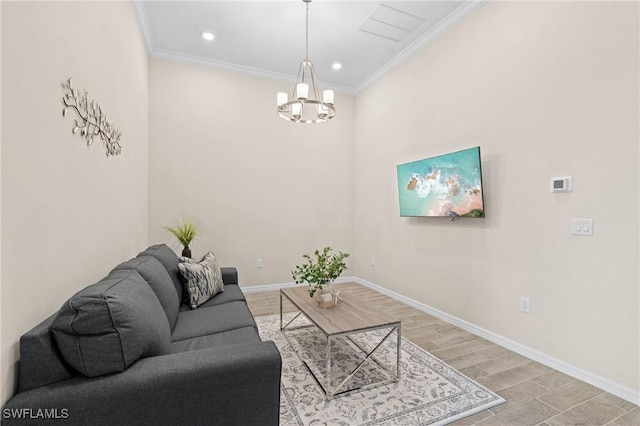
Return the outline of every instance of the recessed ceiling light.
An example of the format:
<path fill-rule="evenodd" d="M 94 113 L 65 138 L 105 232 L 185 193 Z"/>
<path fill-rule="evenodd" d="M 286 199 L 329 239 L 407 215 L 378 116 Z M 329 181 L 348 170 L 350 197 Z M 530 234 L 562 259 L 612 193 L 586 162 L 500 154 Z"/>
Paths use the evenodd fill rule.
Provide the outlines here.
<path fill-rule="evenodd" d="M 332 64 L 332 68 L 335 70 L 338 70 L 342 68 L 342 64 L 337 62 Z"/>
<path fill-rule="evenodd" d="M 201 34 L 202 38 L 208 41 L 210 41 L 214 40 L 215 37 L 214 34 L 208 31 L 202 31 Z"/>

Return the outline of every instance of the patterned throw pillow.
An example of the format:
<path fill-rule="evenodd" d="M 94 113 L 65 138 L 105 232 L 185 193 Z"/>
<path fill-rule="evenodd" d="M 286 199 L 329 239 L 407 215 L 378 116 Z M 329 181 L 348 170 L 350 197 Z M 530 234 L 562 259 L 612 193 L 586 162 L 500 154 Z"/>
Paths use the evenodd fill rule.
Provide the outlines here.
<path fill-rule="evenodd" d="M 195 309 L 216 295 L 224 290 L 221 271 L 213 252 L 208 252 L 198 261 L 185 257 L 181 257 L 178 265 L 184 285 L 185 292 L 188 298 L 188 303 L 192 309 Z"/>

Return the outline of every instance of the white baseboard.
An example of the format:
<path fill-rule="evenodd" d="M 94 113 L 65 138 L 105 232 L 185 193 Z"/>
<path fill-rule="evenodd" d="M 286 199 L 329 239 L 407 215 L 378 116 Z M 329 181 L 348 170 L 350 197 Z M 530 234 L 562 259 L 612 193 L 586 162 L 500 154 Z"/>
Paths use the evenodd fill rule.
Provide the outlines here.
<path fill-rule="evenodd" d="M 497 334 L 483 328 L 397 293 L 358 277 L 344 277 L 336 280 L 336 283 L 342 283 L 355 282 L 379 292 L 419 310 L 463 329 L 540 363 L 582 381 L 588 383 L 634 404 L 640 405 L 640 394 L 632 389 L 589 372 Z M 246 287 L 242 287 L 243 292 L 252 293 L 277 290 L 300 285 L 293 283 L 283 283 Z"/>
<path fill-rule="evenodd" d="M 244 287 L 241 286 L 242 291 L 245 293 L 255 293 L 268 291 L 279 290 L 283 288 L 293 287 L 297 286 L 301 286 L 304 284 L 298 284 L 291 282 L 287 283 L 273 284 Z M 334 282 L 337 283 L 359 282 L 357 277 L 343 277 L 335 280 Z"/>
<path fill-rule="evenodd" d="M 414 300 L 355 276 L 353 281 L 393 298 L 421 311 L 436 317 L 517 353 L 570 376 L 590 384 L 637 405 L 640 405 L 640 394 L 632 389 L 584 370 L 519 343 L 511 340 L 478 326 Z"/>
<path fill-rule="evenodd" d="M 271 284 L 254 286 L 244 287 L 240 286 L 242 292 L 246 294 L 253 293 L 257 293 L 269 291 L 279 290 L 284 288 L 293 287 L 299 285 L 294 283 L 282 283 L 280 284 Z"/>

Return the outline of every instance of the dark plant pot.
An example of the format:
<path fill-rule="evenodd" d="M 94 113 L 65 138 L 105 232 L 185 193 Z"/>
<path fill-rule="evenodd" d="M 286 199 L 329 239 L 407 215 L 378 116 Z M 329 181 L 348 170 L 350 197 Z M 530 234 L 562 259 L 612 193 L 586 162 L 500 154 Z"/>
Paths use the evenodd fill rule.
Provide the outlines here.
<path fill-rule="evenodd" d="M 182 256 L 185 257 L 191 258 L 192 257 L 192 253 L 190 248 L 187 246 L 185 246 L 182 252 Z"/>

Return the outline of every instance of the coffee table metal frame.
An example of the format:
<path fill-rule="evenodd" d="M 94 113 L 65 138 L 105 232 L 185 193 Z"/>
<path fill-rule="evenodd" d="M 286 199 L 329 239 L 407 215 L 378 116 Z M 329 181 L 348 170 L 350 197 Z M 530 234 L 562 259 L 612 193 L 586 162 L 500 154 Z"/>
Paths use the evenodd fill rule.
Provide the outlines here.
<path fill-rule="evenodd" d="M 293 346 L 286 331 L 315 327 L 321 331 L 326 337 L 326 375 L 324 381 L 317 377 L 304 359 L 296 352 L 297 356 L 309 372 L 325 395 L 325 399 L 331 399 L 335 396 L 397 382 L 400 378 L 401 346 L 401 321 L 392 320 L 388 322 L 377 323 L 370 326 L 348 329 L 339 332 L 329 333 L 322 328 L 314 319 L 315 315 L 305 311 L 303 306 L 299 305 L 286 293 L 285 289 L 280 289 L 280 329 L 287 342 Z M 366 355 L 344 380 L 336 386 L 332 388 L 331 379 L 331 349 L 333 341 L 341 337 L 346 337 Z M 379 367 L 391 375 L 391 378 L 352 389 L 338 391 L 361 367 L 369 359 L 376 363 Z M 372 357 L 377 350 L 391 337 L 395 330 L 396 334 L 396 365 L 395 372 Z M 390 330 L 376 345 L 373 349 L 369 351 L 354 340 L 351 336 L 356 334 L 391 328 Z M 283 296 L 300 311 L 285 324 L 283 317 Z M 304 315 L 312 324 L 294 327 L 289 327 L 300 315 Z M 364 303 L 358 302 L 359 308 L 370 310 Z M 325 309 L 327 315 L 331 315 L 331 311 L 336 308 Z"/>

